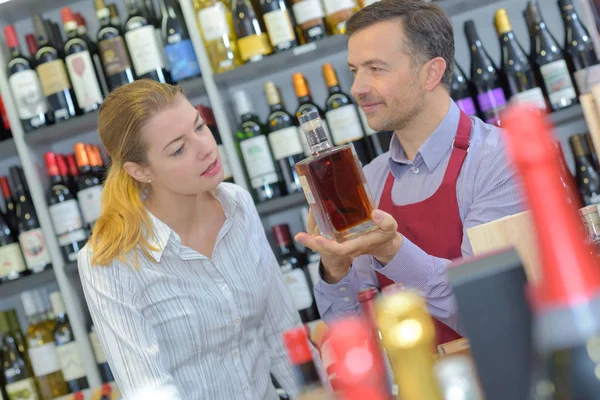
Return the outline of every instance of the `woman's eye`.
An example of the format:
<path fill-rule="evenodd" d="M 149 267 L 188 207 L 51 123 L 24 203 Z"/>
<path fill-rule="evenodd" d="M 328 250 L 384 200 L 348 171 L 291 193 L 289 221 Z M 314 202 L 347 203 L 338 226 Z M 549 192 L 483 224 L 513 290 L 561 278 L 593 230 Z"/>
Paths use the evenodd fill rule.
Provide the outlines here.
<path fill-rule="evenodd" d="M 206 125 L 204 122 L 203 124 L 201 124 L 196 128 L 196 132 L 199 132 L 203 130 Z"/>
<path fill-rule="evenodd" d="M 178 156 L 182 154 L 183 153 L 184 145 L 181 145 L 176 151 L 172 153 L 172 156 Z"/>

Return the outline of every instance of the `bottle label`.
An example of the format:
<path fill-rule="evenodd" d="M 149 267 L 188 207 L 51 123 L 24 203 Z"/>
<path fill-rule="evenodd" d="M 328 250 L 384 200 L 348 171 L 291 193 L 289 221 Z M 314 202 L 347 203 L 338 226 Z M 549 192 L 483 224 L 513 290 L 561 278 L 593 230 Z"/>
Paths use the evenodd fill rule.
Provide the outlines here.
<path fill-rule="evenodd" d="M 492 90 L 482 93 L 477 96 L 477 100 L 479 104 L 480 108 L 482 112 L 495 111 L 497 112 L 501 110 L 506 103 L 506 99 L 502 88 L 497 88 Z M 492 124 L 497 122 L 497 117 L 493 116 L 484 122 Z"/>
<path fill-rule="evenodd" d="M 131 62 L 125 46 L 125 42 L 121 36 L 116 37 L 104 40 L 98 43 L 98 46 L 101 57 L 104 70 L 107 76 L 112 76 L 131 68 Z"/>
<path fill-rule="evenodd" d="M 460 99 L 455 101 L 458 107 L 468 116 L 476 116 L 477 112 L 476 111 L 475 104 L 472 98 L 468 97 L 466 98 Z"/>
<path fill-rule="evenodd" d="M 308 203 L 312 204 L 316 203 L 314 196 L 310 187 L 310 185 L 306 176 L 302 175 L 300 177 L 300 182 L 304 193 Z"/>
<path fill-rule="evenodd" d="M 264 34 L 259 35 L 253 35 L 238 39 L 238 46 L 241 57 L 243 61 L 252 60 L 259 56 L 267 55 L 271 53 L 272 49 L 269 40 L 268 35 Z"/>
<path fill-rule="evenodd" d="M 46 97 L 71 88 L 65 65 L 62 59 L 58 59 L 38 65 L 36 69 L 39 76 L 43 92 Z"/>
<path fill-rule="evenodd" d="M 74 380 L 81 378 L 86 376 L 83 360 L 80 353 L 76 342 L 72 340 L 72 342 L 56 347 L 60 368 L 63 374 L 64 380 L 68 382 Z"/>
<path fill-rule="evenodd" d="M 273 184 L 279 181 L 274 162 L 270 153 L 267 139 L 264 135 L 260 135 L 240 142 L 240 146 L 247 171 L 251 181 L 251 186 L 256 189 L 261 187 L 266 184 Z"/>
<path fill-rule="evenodd" d="M 355 0 L 324 0 L 325 11 L 327 16 L 329 16 L 338 12 L 350 9 L 354 9 L 356 6 Z"/>
<path fill-rule="evenodd" d="M 27 266 L 29 269 L 33 269 L 51 263 L 51 260 L 46 245 L 43 233 L 41 228 L 37 228 L 29 231 L 22 232 L 19 236 L 19 241 L 21 245 Z"/>
<path fill-rule="evenodd" d="M 165 50 L 168 60 L 171 72 L 172 79 L 176 82 L 189 77 L 200 75 L 200 69 L 193 47 L 191 39 L 187 39 L 166 46 Z"/>
<path fill-rule="evenodd" d="M 313 297 L 312 292 L 305 274 L 302 269 L 296 268 L 284 273 L 283 274 L 284 280 L 287 286 L 297 310 L 300 311 L 309 308 L 313 305 Z"/>
<path fill-rule="evenodd" d="M 35 377 L 41 377 L 61 370 L 57 355 L 56 346 L 54 343 L 49 343 L 36 347 L 30 346 L 28 352 Z"/>
<path fill-rule="evenodd" d="M 41 114 L 45 114 L 48 110 L 48 106 L 38 76 L 32 69 L 18 72 L 9 77 L 9 82 L 14 99 L 17 107 L 20 118 L 24 120 L 32 120 L 31 122 L 34 127 L 40 126 L 42 121 L 37 117 Z"/>
<path fill-rule="evenodd" d="M 125 35 L 126 42 L 130 52 L 132 61 L 135 71 L 138 77 L 153 71 L 157 69 L 161 69 L 165 67 L 163 61 L 165 57 L 161 54 L 163 50 L 157 41 L 155 30 L 154 26 L 148 25 L 127 32 Z"/>
<path fill-rule="evenodd" d="M 233 177 L 230 164 L 228 160 L 228 157 L 225 149 L 223 145 L 217 145 L 220 157 L 220 161 L 224 172 L 224 179 L 229 179 Z"/>
<path fill-rule="evenodd" d="M 540 70 L 549 95 L 550 103 L 556 108 L 565 107 L 572 103 L 576 97 L 576 93 L 574 88 L 566 62 L 563 60 L 559 60 L 548 64 L 541 66 Z"/>
<path fill-rule="evenodd" d="M 526 104 L 531 104 L 535 106 L 535 108 L 540 110 L 545 111 L 547 107 L 545 98 L 541 89 L 539 87 L 531 89 L 515 94 L 511 100 L 514 102 Z"/>
<path fill-rule="evenodd" d="M 33 378 L 28 378 L 16 382 L 7 384 L 5 387 L 9 400 L 39 400 L 39 397 L 37 393 L 37 389 L 35 381 Z"/>
<path fill-rule="evenodd" d="M 96 333 L 97 332 L 90 332 L 89 335 L 90 343 L 91 343 L 95 359 L 97 364 L 103 364 L 107 362 L 107 358 L 100 341 Z"/>
<path fill-rule="evenodd" d="M 85 223 L 92 225 L 100 217 L 101 211 L 101 198 L 103 187 L 98 185 L 88 188 L 80 190 L 77 194 L 77 196 Z"/>
<path fill-rule="evenodd" d="M 283 10 L 278 10 L 272 11 L 263 15 L 264 21 L 273 47 L 278 47 L 287 43 L 295 40 L 295 35 L 289 14 L 287 9 Z"/>
<path fill-rule="evenodd" d="M 294 126 L 269 133 L 268 137 L 273 153 L 275 159 L 280 160 L 290 156 L 304 153 L 298 134 L 298 128 Z"/>
<path fill-rule="evenodd" d="M 68 55 L 65 59 L 68 70 L 79 107 L 85 112 L 92 111 L 102 102 L 103 98 L 99 83 L 94 68 L 93 62 L 89 52 L 85 51 Z"/>
<path fill-rule="evenodd" d="M 596 85 L 600 84 L 600 64 L 596 64 L 587 68 L 582 69 L 574 73 L 574 77 L 578 88 L 581 94 L 585 94 L 590 92 L 592 87 Z"/>
<path fill-rule="evenodd" d="M 326 118 L 331 130 L 331 131 L 335 145 L 340 145 L 360 139 L 364 137 L 364 134 L 356 107 L 350 104 L 336 109 L 331 110 L 326 113 Z"/>
<path fill-rule="evenodd" d="M 61 235 L 68 232 L 83 229 L 83 224 L 77 201 L 73 199 L 67 201 L 55 204 L 49 206 L 49 211 L 54 229 L 57 235 Z"/>
<path fill-rule="evenodd" d="M 200 9 L 198 12 L 198 17 L 203 35 L 206 41 L 211 41 L 219 39 L 225 36 L 229 36 L 231 34 L 227 20 L 227 11 L 224 4 L 220 2 L 212 6 Z"/>
<path fill-rule="evenodd" d="M 293 11 L 297 24 L 300 25 L 313 20 L 321 19 L 325 16 L 323 8 L 321 2 L 318 0 L 304 0 L 296 3 L 292 6 Z"/>
<path fill-rule="evenodd" d="M 371 136 L 377 133 L 377 131 L 373 130 L 368 123 L 368 121 L 366 115 L 362 109 L 363 108 L 358 107 L 358 109 L 361 121 L 365 132 L 367 136 Z"/>
<path fill-rule="evenodd" d="M 3 278 L 26 271 L 27 267 L 26 267 L 20 247 L 18 243 L 12 243 L 4 246 L 0 247 L 0 279 Z"/>

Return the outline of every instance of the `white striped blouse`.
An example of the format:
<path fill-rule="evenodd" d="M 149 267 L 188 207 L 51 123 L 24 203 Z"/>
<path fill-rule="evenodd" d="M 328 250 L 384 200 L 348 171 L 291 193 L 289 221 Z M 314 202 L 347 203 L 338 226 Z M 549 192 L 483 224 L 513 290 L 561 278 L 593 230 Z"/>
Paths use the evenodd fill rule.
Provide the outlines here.
<path fill-rule="evenodd" d="M 151 216 L 159 250 L 152 253 L 154 260 L 147 260 L 139 251 L 140 271 L 115 261 L 110 267 L 91 267 L 91 251 L 87 246 L 79 252 L 78 265 L 86 300 L 113 373 L 125 400 L 201 400 L 269 400 L 278 398 L 270 377 L 271 372 L 287 392 L 295 396 L 297 388 L 281 339 L 282 331 L 301 323 L 282 277 L 278 263 L 268 243 L 258 214 L 249 192 L 232 184 L 222 183 L 217 190 L 217 197 L 223 207 L 226 220 L 218 235 L 212 260 L 182 244 L 179 236 L 158 218 Z"/>

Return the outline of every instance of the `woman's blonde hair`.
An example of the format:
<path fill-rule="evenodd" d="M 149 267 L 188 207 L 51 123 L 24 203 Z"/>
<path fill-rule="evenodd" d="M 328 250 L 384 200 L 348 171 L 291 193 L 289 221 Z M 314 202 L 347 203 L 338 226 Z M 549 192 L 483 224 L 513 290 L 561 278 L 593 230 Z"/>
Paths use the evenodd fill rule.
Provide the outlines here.
<path fill-rule="evenodd" d="M 111 165 L 104 186 L 102 197 L 102 210 L 100 218 L 96 222 L 89 242 L 93 252 L 91 265 L 108 265 L 116 259 L 126 262 L 132 261 L 126 258 L 132 250 L 139 249 L 146 258 L 150 258 L 150 251 L 157 249 L 151 244 L 152 232 L 152 223 L 142 199 L 143 184 L 131 177 L 124 168 L 125 162 L 133 162 L 143 166 L 146 162 L 146 146 L 141 134 L 142 127 L 158 112 L 177 103 L 184 92 L 180 87 L 160 83 L 150 80 L 139 80 L 118 88 L 109 94 L 100 108 L 98 120 L 98 131 L 102 142 L 111 159 Z M 139 267 L 136 250 L 134 266 Z"/>

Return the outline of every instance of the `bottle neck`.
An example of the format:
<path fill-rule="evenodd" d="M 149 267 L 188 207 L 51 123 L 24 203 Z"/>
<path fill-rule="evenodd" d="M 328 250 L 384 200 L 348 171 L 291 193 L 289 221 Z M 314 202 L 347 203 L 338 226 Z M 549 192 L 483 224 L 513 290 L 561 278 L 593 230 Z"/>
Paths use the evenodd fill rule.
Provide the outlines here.
<path fill-rule="evenodd" d="M 67 36 L 70 39 L 78 36 L 77 23 L 74 21 L 69 21 L 64 24 L 64 28 Z"/>
<path fill-rule="evenodd" d="M 37 312 L 34 314 L 30 315 L 27 317 L 30 324 L 31 325 L 37 325 L 47 320 L 47 316 L 45 311 L 41 311 L 43 312 Z"/>
<path fill-rule="evenodd" d="M 50 175 L 51 186 L 57 185 L 64 184 L 63 178 L 60 174 Z"/>
<path fill-rule="evenodd" d="M 312 98 L 310 94 L 305 95 L 296 97 L 298 98 L 298 100 L 299 104 L 303 104 L 312 103 Z"/>
<path fill-rule="evenodd" d="M 337 84 L 328 85 L 329 87 L 329 93 L 332 94 L 336 94 L 341 92 L 341 88 L 339 84 L 340 83 L 335 83 Z"/>
<path fill-rule="evenodd" d="M 271 112 L 282 111 L 284 108 L 282 103 L 280 101 L 279 103 L 271 104 L 270 106 L 270 110 Z"/>
<path fill-rule="evenodd" d="M 10 47 L 9 50 L 9 54 L 11 55 L 11 59 L 12 58 L 22 57 L 22 54 L 20 50 L 20 47 L 17 43 L 14 47 Z"/>

